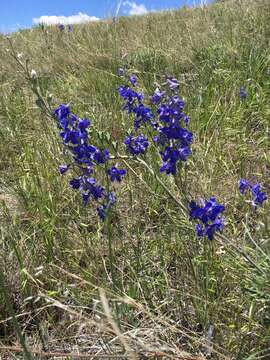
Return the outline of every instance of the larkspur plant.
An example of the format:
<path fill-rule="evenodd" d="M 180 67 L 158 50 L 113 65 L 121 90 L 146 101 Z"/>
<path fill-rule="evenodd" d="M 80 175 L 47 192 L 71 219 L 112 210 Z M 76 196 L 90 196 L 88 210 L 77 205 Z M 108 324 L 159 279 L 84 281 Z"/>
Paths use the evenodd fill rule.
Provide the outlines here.
<path fill-rule="evenodd" d="M 62 33 L 65 29 L 65 25 L 61 24 L 58 24 L 58 28 Z M 72 30 L 72 26 L 71 25 L 67 25 L 66 30 L 67 28 L 67 32 L 71 32 Z"/>
<path fill-rule="evenodd" d="M 145 106 L 143 93 L 137 91 L 137 76 L 133 73 L 128 77 L 122 67 L 118 71 L 119 76 L 127 79 L 130 86 L 126 85 L 118 87 L 118 92 L 124 100 L 123 110 L 134 116 L 134 133 L 143 127 L 152 132 L 150 138 L 157 149 L 163 162 L 159 171 L 176 176 L 178 163 L 186 160 L 191 153 L 190 147 L 194 135 L 186 129 L 189 119 L 183 112 L 184 102 L 177 94 L 180 85 L 176 79 L 168 77 L 161 91 L 158 87 L 149 99 L 149 106 Z M 111 158 L 107 149 L 99 149 L 94 145 L 89 143 L 89 129 L 91 124 L 89 119 L 81 119 L 71 112 L 68 105 L 61 104 L 53 111 L 64 146 L 71 154 L 73 159 L 70 164 L 60 165 L 59 170 L 60 174 L 65 174 L 68 170 L 72 169 L 76 172 L 77 176 L 71 179 L 69 183 L 74 190 L 78 190 L 81 194 L 85 206 L 92 200 L 98 204 L 97 211 L 100 218 L 104 220 L 109 209 L 116 201 L 116 197 L 110 190 L 99 184 L 94 174 L 97 168 L 102 168 L 111 182 L 120 182 L 126 173 L 125 169 L 120 169 L 115 165 L 109 168 L 106 164 Z M 125 137 L 124 143 L 127 153 L 135 157 L 147 153 L 149 142 L 148 138 L 143 134 L 131 133 Z"/>
<path fill-rule="evenodd" d="M 65 27 L 63 24 L 59 24 L 58 27 L 58 28 L 60 31 L 64 31 Z"/>
<path fill-rule="evenodd" d="M 163 89 L 157 88 L 152 96 L 148 99 L 149 106 L 144 105 L 144 94 L 135 90 L 137 83 L 137 79 L 135 74 L 131 74 L 130 77 L 126 76 L 128 84 L 118 87 L 118 93 L 124 100 L 123 109 L 129 114 L 133 114 L 134 118 L 134 132 L 143 126 L 149 126 L 153 133 L 152 141 L 158 148 L 163 163 L 160 167 L 160 172 L 164 172 L 168 175 L 176 175 L 178 166 L 181 162 L 186 161 L 191 153 L 190 147 L 193 140 L 193 134 L 185 128 L 189 122 L 189 117 L 183 113 L 185 103 L 177 94 L 179 87 L 179 82 L 175 79 L 171 77 L 167 77 L 166 82 L 162 85 Z M 142 139 L 148 144 L 148 140 L 142 133 L 135 139 L 134 135 L 129 135 L 125 140 L 128 152 L 136 155 L 146 152 L 146 146 L 141 152 L 135 145 L 135 150 L 131 144 Z M 118 73 L 123 78 L 125 74 L 123 69 L 119 69 Z"/>
<path fill-rule="evenodd" d="M 70 107 L 67 105 L 61 104 L 52 112 L 56 120 L 64 146 L 72 155 L 73 161 L 67 165 L 60 165 L 59 170 L 60 174 L 65 174 L 69 169 L 73 168 L 77 175 L 77 176 L 69 181 L 71 188 L 80 191 L 84 205 L 87 205 L 90 200 L 95 201 L 98 205 L 97 212 L 101 219 L 104 220 L 109 209 L 116 201 L 115 195 L 110 191 L 105 189 L 102 185 L 98 184 L 96 178 L 92 177 L 96 168 L 100 168 L 110 160 L 110 156 L 107 149 L 100 150 L 95 146 L 89 143 L 89 138 L 88 129 L 92 123 L 87 119 L 81 119 L 74 114 L 70 112 Z M 121 181 L 126 172 L 124 169 L 119 169 L 115 166 L 113 166 L 107 170 L 107 174 L 111 181 Z"/>
<path fill-rule="evenodd" d="M 225 210 L 224 206 L 218 203 L 214 197 L 213 197 L 208 200 L 202 202 L 202 206 L 197 205 L 196 201 L 191 201 L 189 205 L 189 210 L 190 220 L 199 220 L 200 222 L 195 225 L 195 231 L 198 237 L 208 237 L 209 240 L 213 240 L 215 232 L 223 230 L 224 224 L 224 218 L 219 215 Z"/>
<path fill-rule="evenodd" d="M 134 133 L 143 126 L 148 127 L 153 131 L 152 141 L 157 147 L 163 163 L 160 167 L 160 173 L 164 172 L 168 175 L 176 176 L 177 172 L 178 164 L 187 159 L 191 153 L 190 147 L 193 140 L 193 134 L 185 128 L 189 122 L 189 118 L 183 111 L 185 104 L 182 98 L 178 96 L 179 84 L 176 78 L 167 77 L 166 81 L 161 88 L 157 88 L 149 100 L 150 106 L 144 105 L 144 94 L 135 90 L 137 83 L 137 79 L 135 75 L 131 73 L 130 77 L 126 76 L 127 82 L 131 84 L 118 87 L 118 93 L 124 99 L 123 110 L 134 116 Z M 203 203 L 203 206 L 198 206 L 193 200 L 190 204 L 190 220 L 196 219 L 202 222 L 195 225 L 195 231 L 198 237 L 206 237 L 212 241 L 215 233 L 222 230 L 224 226 L 224 218 L 219 215 L 225 210 L 224 206 L 217 203 L 214 197 L 213 197 Z M 127 152 L 135 156 L 140 155 L 145 153 L 149 145 L 148 139 L 142 134 L 136 136 L 132 134 L 126 137 L 124 142 Z M 125 72 L 122 68 L 118 70 L 118 75 L 125 78 Z"/>
<path fill-rule="evenodd" d="M 239 91 L 239 95 L 241 100 L 245 100 L 247 96 L 247 93 L 243 86 L 241 86 Z"/>
<path fill-rule="evenodd" d="M 245 179 L 240 179 L 239 182 L 239 191 L 241 195 L 243 195 L 247 192 L 249 192 L 251 194 L 252 198 L 252 204 L 255 209 L 258 206 L 262 206 L 265 200 L 266 201 L 267 200 L 267 196 L 265 192 L 261 191 L 261 184 L 257 183 L 254 184 L 254 185 Z"/>

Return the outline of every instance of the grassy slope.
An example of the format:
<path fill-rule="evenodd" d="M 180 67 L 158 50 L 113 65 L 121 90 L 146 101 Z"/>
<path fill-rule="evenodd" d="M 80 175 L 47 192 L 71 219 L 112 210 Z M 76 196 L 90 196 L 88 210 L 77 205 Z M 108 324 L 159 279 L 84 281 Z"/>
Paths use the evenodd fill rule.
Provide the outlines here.
<path fill-rule="evenodd" d="M 269 205 L 254 214 L 237 194 L 237 182 L 240 177 L 249 178 L 253 176 L 269 188 L 269 103 L 270 87 L 269 38 L 270 6 L 268 0 L 222 2 L 203 8 L 187 9 L 131 18 L 121 18 L 115 23 L 105 22 L 74 27 L 72 33 L 61 33 L 55 28 L 36 29 L 18 32 L 11 36 L 16 52 L 23 53 L 38 74 L 40 86 L 44 95 L 52 94 L 55 104 L 72 102 L 74 112 L 91 118 L 96 129 L 109 132 L 120 141 L 133 123 L 120 111 L 121 103 L 115 90 L 119 82 L 117 67 L 125 65 L 138 74 L 140 86 L 147 92 L 155 89 L 154 81 L 161 82 L 164 74 L 171 74 L 181 81 L 181 94 L 186 100 L 186 111 L 191 117 L 190 127 L 195 135 L 192 158 L 189 163 L 187 191 L 195 198 L 214 195 L 226 205 L 226 236 L 262 269 L 262 274 L 248 263 L 242 255 L 227 244 L 198 242 L 193 233 L 187 233 L 177 207 L 170 201 L 158 183 L 140 168 L 133 169 L 145 179 L 140 183 L 130 172 L 121 189 L 112 228 L 117 287 L 113 296 L 110 278 L 106 231 L 97 223 L 91 206 L 85 210 L 76 194 L 69 188 L 67 179 L 57 175 L 57 167 L 64 161 L 56 129 L 52 121 L 41 114 L 24 76 L 6 49 L 9 45 L 5 39 L 0 38 L 0 137 L 1 199 L 3 203 L 1 226 L 2 231 L 0 264 L 4 270 L 11 301 L 17 314 L 28 311 L 32 314 L 23 317 L 22 328 L 37 347 L 43 341 L 50 350 L 54 348 L 52 341 L 56 331 L 63 330 L 63 336 L 72 336 L 82 323 L 93 320 L 98 331 L 91 339 L 92 328 L 85 328 L 89 346 L 99 337 L 106 341 L 114 338 L 109 326 L 99 329 L 105 320 L 100 302 L 93 308 L 93 299 L 99 299 L 98 287 L 107 289 L 109 298 L 130 296 L 138 305 L 109 303 L 122 331 L 127 331 L 126 340 L 138 352 L 143 346 L 139 341 L 160 350 L 165 345 L 176 353 L 182 349 L 194 353 L 205 353 L 205 337 L 211 324 L 214 328 L 212 358 L 229 358 L 242 359 L 270 347 L 269 319 Z M 45 295 L 57 300 L 62 304 L 88 307 L 84 310 L 85 321 L 68 317 L 69 308 L 57 312 L 53 306 L 40 312 L 34 318 L 35 311 L 43 306 Z M 13 338 L 12 324 L 6 321 L 0 328 L 4 344 Z M 238 95 L 241 84 L 247 89 L 247 101 L 241 102 Z M 163 178 L 177 198 L 182 196 L 170 180 Z M 0 307 L 2 319 L 9 316 L 7 307 L 3 303 Z M 137 337 L 130 339 L 133 329 L 137 329 Z M 37 336 L 38 330 L 49 336 Z M 42 272 L 35 270 L 42 265 Z M 74 326 L 64 332 L 68 325 Z"/>

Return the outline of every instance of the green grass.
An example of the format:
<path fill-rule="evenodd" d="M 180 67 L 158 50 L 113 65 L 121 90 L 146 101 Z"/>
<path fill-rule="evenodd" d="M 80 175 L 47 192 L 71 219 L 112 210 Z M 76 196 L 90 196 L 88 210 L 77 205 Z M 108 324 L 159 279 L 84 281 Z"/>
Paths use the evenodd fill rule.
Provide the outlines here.
<path fill-rule="evenodd" d="M 54 27 L 18 31 L 10 36 L 15 53 L 23 53 L 22 61 L 29 60 L 29 68 L 37 71 L 39 88 L 43 98 L 52 98 L 52 105 L 71 102 L 75 113 L 91 119 L 95 130 L 110 134 L 120 145 L 128 129 L 132 128 L 132 120 L 121 112 L 121 101 L 116 91 L 120 81 L 116 75 L 118 67 L 126 65 L 138 75 L 140 87 L 150 94 L 167 73 L 179 79 L 194 138 L 192 158 L 188 161 L 186 191 L 194 198 L 214 196 L 226 206 L 226 225 L 223 237 L 210 242 L 197 239 L 188 221 L 158 181 L 140 164 L 129 163 L 128 174 L 118 191 L 118 204 L 113 212 L 110 229 L 99 222 L 92 207 L 84 208 L 78 195 L 68 187 L 68 176 L 60 177 L 56 168 L 69 157 L 63 154 L 55 122 L 40 110 L 25 74 L 15 61 L 8 40 L 0 36 L 0 155 L 1 245 L 0 268 L 4 283 L 0 287 L 0 355 L 3 347 L 17 345 L 16 335 L 27 355 L 27 349 L 45 351 L 92 352 L 105 354 L 120 353 L 131 359 L 156 352 L 164 353 L 164 358 L 175 358 L 185 352 L 217 359 L 267 359 L 270 355 L 270 261 L 269 201 L 255 213 L 238 194 L 237 183 L 240 177 L 249 178 L 253 176 L 264 185 L 269 196 L 270 149 L 269 140 L 270 52 L 270 5 L 268 0 L 241 0 L 220 2 L 205 7 L 151 14 L 140 17 L 119 18 L 116 23 L 108 21 L 74 27 L 72 33 L 62 33 Z M 183 194 L 170 178 L 160 176 L 176 199 L 182 200 Z M 239 100 L 239 88 L 243 84 L 248 94 L 246 101 Z M 20 355 L 6 351 L 11 360 Z M 213 326 L 213 335 L 207 340 L 207 335 Z M 94 141 L 101 143 L 105 140 L 96 137 Z"/>

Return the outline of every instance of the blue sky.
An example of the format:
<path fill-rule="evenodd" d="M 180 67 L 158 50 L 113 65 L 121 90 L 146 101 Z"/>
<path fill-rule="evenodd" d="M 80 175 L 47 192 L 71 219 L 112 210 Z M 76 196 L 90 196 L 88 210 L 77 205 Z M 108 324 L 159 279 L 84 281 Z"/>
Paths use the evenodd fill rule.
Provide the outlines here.
<path fill-rule="evenodd" d="M 119 11 L 119 15 L 142 14 L 152 10 L 158 11 L 163 9 L 178 8 L 183 5 L 193 5 L 201 0 L 121 0 L 34 0 L 0 0 L 0 32 L 7 32 L 14 31 L 19 28 L 30 27 L 40 21 L 51 23 L 57 22 L 58 18 L 50 16 L 63 16 L 66 18 L 60 18 L 61 22 L 71 23 L 74 22 L 81 22 L 89 20 L 95 20 L 98 18 L 112 17 L 115 13 L 119 3 L 123 2 Z"/>

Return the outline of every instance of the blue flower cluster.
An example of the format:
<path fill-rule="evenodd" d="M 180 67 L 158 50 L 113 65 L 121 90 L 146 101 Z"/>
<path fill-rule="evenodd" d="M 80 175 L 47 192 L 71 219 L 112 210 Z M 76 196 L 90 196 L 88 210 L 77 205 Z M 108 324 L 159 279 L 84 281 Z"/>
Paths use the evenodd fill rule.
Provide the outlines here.
<path fill-rule="evenodd" d="M 98 214 L 100 218 L 100 219 L 104 221 L 106 218 L 108 211 L 109 210 L 111 206 L 115 204 L 116 200 L 115 194 L 112 192 L 107 192 L 109 193 L 105 196 L 104 201 L 97 209 Z"/>
<path fill-rule="evenodd" d="M 258 183 L 257 183 L 253 185 L 251 183 L 244 179 L 240 179 L 239 182 L 239 190 L 242 195 L 247 191 L 249 191 L 251 194 L 253 199 L 252 200 L 252 204 L 255 208 L 258 206 L 262 206 L 264 201 L 268 200 L 267 199 L 267 197 L 266 193 L 261 191 L 261 185 Z"/>
<path fill-rule="evenodd" d="M 202 206 L 197 205 L 194 201 L 190 202 L 189 206 L 189 210 L 190 220 L 195 219 L 201 221 L 195 225 L 195 231 L 198 237 L 203 237 L 207 236 L 209 240 L 213 240 L 215 232 L 223 230 L 224 224 L 224 218 L 219 215 L 226 209 L 223 205 L 217 203 L 216 199 L 213 197 L 208 200 L 204 201 L 203 202 Z"/>
<path fill-rule="evenodd" d="M 131 88 L 126 86 L 122 86 L 118 87 L 118 92 L 121 97 L 125 100 L 125 102 L 123 106 L 123 110 L 125 110 L 129 113 L 131 113 L 136 108 L 140 105 L 144 105 L 142 103 L 143 98 L 143 94 L 137 92 Z M 137 129 L 140 125 L 137 121 Z"/>
<path fill-rule="evenodd" d="M 115 196 L 110 192 L 106 192 L 104 187 L 98 184 L 96 179 L 93 176 L 95 168 L 104 164 L 111 158 L 107 149 L 100 150 L 95 146 L 89 143 L 89 138 L 88 129 L 92 123 L 87 119 L 81 119 L 72 113 L 71 113 L 68 105 L 60 104 L 53 112 L 54 117 L 56 118 L 63 144 L 69 151 L 72 155 L 73 159 L 73 163 L 66 165 L 61 165 L 59 168 L 59 172 L 63 174 L 73 167 L 77 175 L 76 177 L 70 180 L 70 186 L 74 189 L 80 191 L 84 205 L 87 205 L 90 200 L 95 200 L 98 204 L 102 204 L 97 209 L 100 218 L 104 220 L 105 216 L 105 212 L 111 205 L 115 203 Z M 120 182 L 125 174 L 125 170 L 112 166 L 107 172 L 111 181 L 118 181 Z"/>
<path fill-rule="evenodd" d="M 163 163 L 160 168 L 160 172 L 164 172 L 168 175 L 176 175 L 177 171 L 177 165 L 183 161 L 186 161 L 191 152 L 190 146 L 193 140 L 193 134 L 185 128 L 189 122 L 189 118 L 183 112 L 185 103 L 177 94 L 179 87 L 179 83 L 175 78 L 168 77 L 163 85 L 163 90 L 157 88 L 149 100 L 150 105 L 148 107 L 143 103 L 144 95 L 134 90 L 134 88 L 137 84 L 136 74 L 132 74 L 128 79 L 132 86 L 125 85 L 118 88 L 119 95 L 124 99 L 123 109 L 129 113 L 134 115 L 134 130 L 136 131 L 143 125 L 149 125 L 155 133 L 152 139 L 159 150 Z M 125 140 L 125 144 L 129 153 L 137 155 L 145 152 L 149 144 L 147 139 L 144 135 L 140 135 L 136 138 L 130 134 Z M 124 77 L 124 69 L 119 69 L 118 74 Z M 142 141 L 146 146 L 141 147 L 136 144 L 138 143 L 141 145 Z"/>
<path fill-rule="evenodd" d="M 241 86 L 239 91 L 239 95 L 241 100 L 245 100 L 247 96 L 247 92 L 245 90 L 243 86 Z"/>
<path fill-rule="evenodd" d="M 143 135 L 141 134 L 136 137 L 130 135 L 125 138 L 124 143 L 126 146 L 126 151 L 131 154 L 133 155 L 137 155 L 145 153 L 149 145 L 147 138 Z"/>
<path fill-rule="evenodd" d="M 111 181 L 114 182 L 114 181 L 121 182 L 122 178 L 126 173 L 126 170 L 122 169 L 118 169 L 116 166 L 112 166 L 108 171 L 108 175 L 109 175 Z"/>
<path fill-rule="evenodd" d="M 65 25 L 61 24 L 60 25 L 59 23 L 58 28 L 60 31 L 64 31 L 65 29 Z M 72 31 L 72 26 L 71 25 L 67 25 L 67 31 L 70 32 Z"/>

